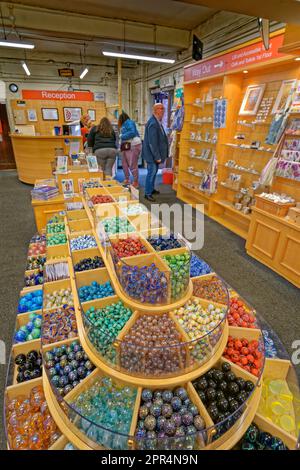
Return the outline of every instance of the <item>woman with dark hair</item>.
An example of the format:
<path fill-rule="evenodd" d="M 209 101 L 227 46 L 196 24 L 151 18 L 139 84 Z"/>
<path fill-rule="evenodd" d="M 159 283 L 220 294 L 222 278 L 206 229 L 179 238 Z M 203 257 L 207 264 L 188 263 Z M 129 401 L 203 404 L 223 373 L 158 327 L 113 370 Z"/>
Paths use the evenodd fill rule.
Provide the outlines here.
<path fill-rule="evenodd" d="M 98 164 L 106 175 L 112 176 L 112 168 L 115 162 L 116 157 L 117 153 L 116 136 L 112 126 L 107 117 L 103 117 L 100 122 L 98 126 L 94 126 L 91 130 L 88 136 L 88 147 L 92 147 L 93 151 L 97 158 Z"/>
<path fill-rule="evenodd" d="M 118 120 L 118 125 L 120 132 L 120 138 L 122 158 L 122 163 L 123 169 L 125 176 L 124 184 L 130 184 L 130 172 L 132 173 L 133 179 L 133 186 L 138 188 L 138 159 L 141 152 L 142 146 L 141 140 L 135 122 L 129 118 L 129 116 L 124 112 L 122 112 Z"/>

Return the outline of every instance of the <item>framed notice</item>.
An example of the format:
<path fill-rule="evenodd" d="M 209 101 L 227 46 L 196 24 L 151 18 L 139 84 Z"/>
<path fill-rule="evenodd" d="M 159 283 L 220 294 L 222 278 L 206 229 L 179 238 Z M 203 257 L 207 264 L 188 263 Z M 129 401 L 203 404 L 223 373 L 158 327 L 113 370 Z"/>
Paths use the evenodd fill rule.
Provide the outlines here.
<path fill-rule="evenodd" d="M 66 122 L 79 121 L 81 117 L 82 113 L 82 108 L 72 107 L 65 107 L 63 108 L 64 116 L 64 121 Z"/>
<path fill-rule="evenodd" d="M 289 105 L 296 87 L 297 82 L 296 78 L 291 80 L 284 80 L 282 83 L 277 96 L 272 110 L 272 114 L 283 112 L 288 105 Z"/>
<path fill-rule="evenodd" d="M 61 181 L 63 194 L 65 199 L 72 198 L 74 195 L 74 184 L 73 179 L 65 179 Z"/>
<path fill-rule="evenodd" d="M 36 122 L 37 120 L 37 113 L 35 109 L 30 109 L 26 111 L 28 112 L 27 113 L 28 121 L 32 122 Z"/>
<path fill-rule="evenodd" d="M 90 118 L 91 121 L 96 121 L 96 110 L 94 109 L 88 109 L 88 114 Z"/>
<path fill-rule="evenodd" d="M 58 109 L 56 108 L 42 108 L 41 111 L 43 120 L 48 121 L 58 121 L 59 119 Z"/>
<path fill-rule="evenodd" d="M 261 84 L 259 85 L 254 85 L 248 86 L 239 112 L 240 115 L 256 115 L 265 90 L 265 84 Z"/>
<path fill-rule="evenodd" d="M 86 160 L 87 160 L 88 168 L 89 172 L 98 172 L 98 164 L 96 156 L 92 155 L 87 155 Z"/>

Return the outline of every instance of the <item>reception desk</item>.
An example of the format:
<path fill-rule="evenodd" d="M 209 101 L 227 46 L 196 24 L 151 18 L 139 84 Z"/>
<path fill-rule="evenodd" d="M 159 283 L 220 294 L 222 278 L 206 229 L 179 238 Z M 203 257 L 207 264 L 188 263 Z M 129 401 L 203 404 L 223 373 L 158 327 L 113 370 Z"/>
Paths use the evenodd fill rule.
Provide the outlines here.
<path fill-rule="evenodd" d="M 34 184 L 36 179 L 44 179 L 52 176 L 51 169 L 51 162 L 54 160 L 56 148 L 63 148 L 65 154 L 69 154 L 69 146 L 71 142 L 80 142 L 80 149 L 82 149 L 82 141 L 81 137 L 76 136 L 32 136 L 17 134 L 10 134 L 14 152 L 19 180 L 25 183 Z"/>

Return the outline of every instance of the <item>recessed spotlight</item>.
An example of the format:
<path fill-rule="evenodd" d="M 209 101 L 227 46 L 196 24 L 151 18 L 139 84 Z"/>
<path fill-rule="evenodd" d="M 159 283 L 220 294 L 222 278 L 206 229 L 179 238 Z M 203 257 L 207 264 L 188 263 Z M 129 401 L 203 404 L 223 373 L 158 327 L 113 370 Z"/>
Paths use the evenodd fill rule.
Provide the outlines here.
<path fill-rule="evenodd" d="M 198 84 L 201 82 L 199 81 L 195 82 Z"/>
<path fill-rule="evenodd" d="M 298 58 L 295 58 L 295 61 L 300 61 L 300 57 L 296 57 Z"/>
<path fill-rule="evenodd" d="M 243 70 L 243 73 L 246 74 L 248 73 L 248 70 Z"/>

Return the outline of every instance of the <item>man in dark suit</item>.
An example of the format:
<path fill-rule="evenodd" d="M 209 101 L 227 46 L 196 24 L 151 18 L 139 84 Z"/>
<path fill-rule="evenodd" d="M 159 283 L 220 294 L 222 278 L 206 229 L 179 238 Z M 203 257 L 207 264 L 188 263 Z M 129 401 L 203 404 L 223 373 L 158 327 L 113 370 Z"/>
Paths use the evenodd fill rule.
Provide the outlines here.
<path fill-rule="evenodd" d="M 162 103 L 156 103 L 153 107 L 153 114 L 146 124 L 142 150 L 142 157 L 147 163 L 147 174 L 145 188 L 145 198 L 152 202 L 156 202 L 152 194 L 159 194 L 159 191 L 154 189 L 156 175 L 158 171 L 159 164 L 165 161 L 168 156 L 169 150 L 168 139 L 162 124 L 162 120 L 165 110 L 165 109 Z"/>

